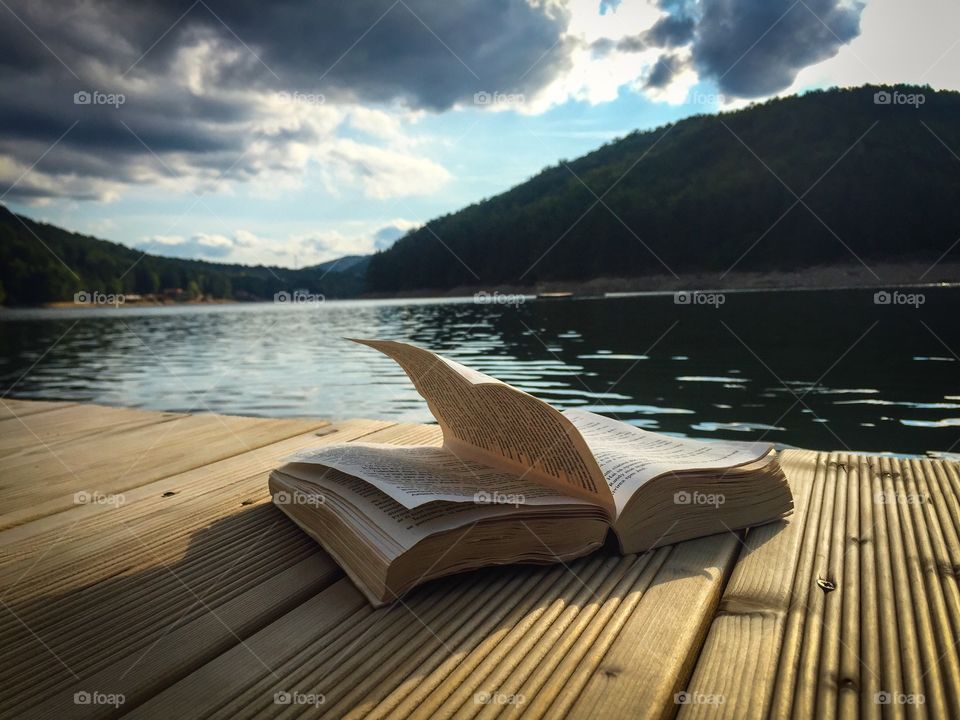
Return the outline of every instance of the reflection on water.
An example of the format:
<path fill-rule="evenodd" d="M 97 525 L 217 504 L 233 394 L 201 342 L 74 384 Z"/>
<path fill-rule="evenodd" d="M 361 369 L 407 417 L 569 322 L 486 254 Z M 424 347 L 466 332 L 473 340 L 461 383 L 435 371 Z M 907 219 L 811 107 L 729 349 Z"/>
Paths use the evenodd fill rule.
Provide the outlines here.
<path fill-rule="evenodd" d="M 11 311 L 0 314 L 0 379 L 11 397 L 72 399 L 155 409 L 278 416 L 373 417 L 428 421 L 427 407 L 392 361 L 344 340 L 345 336 L 405 339 L 439 351 L 561 407 L 578 407 L 610 415 L 646 428 L 691 435 L 768 440 L 806 447 L 915 453 L 958 450 L 960 411 L 958 372 L 960 289 L 927 287 L 922 307 L 875 305 L 870 290 L 729 293 L 721 307 L 674 304 L 671 294 L 601 299 L 529 300 L 518 307 L 454 301 L 345 301 L 299 307 L 269 304 L 198 307 Z"/>

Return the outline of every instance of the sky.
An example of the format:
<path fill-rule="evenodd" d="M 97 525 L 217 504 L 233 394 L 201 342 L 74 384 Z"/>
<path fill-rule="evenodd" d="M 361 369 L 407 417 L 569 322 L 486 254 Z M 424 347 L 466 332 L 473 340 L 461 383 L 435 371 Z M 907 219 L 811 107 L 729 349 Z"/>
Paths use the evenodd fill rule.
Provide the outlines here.
<path fill-rule="evenodd" d="M 960 91 L 960 5 L 954 0 L 412 0 L 281 0 L 265 3 L 248 0 L 0 0 L 0 203 L 23 215 L 154 253 L 227 262 L 303 267 L 346 255 L 382 250 L 412 228 L 508 189 L 561 160 L 572 159 L 635 129 L 651 129 L 691 115 L 735 109 L 763 99 L 834 86 L 913 83 Z"/>

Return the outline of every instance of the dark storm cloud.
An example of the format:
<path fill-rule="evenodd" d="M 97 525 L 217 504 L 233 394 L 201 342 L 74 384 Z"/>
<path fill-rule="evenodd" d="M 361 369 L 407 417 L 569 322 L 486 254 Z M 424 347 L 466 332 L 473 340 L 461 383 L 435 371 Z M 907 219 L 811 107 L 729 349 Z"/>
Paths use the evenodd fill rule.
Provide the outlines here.
<path fill-rule="evenodd" d="M 839 0 L 806 0 L 799 4 L 791 0 L 709 0 L 703 3 L 693 47 L 693 60 L 702 74 L 714 78 L 723 92 L 741 97 L 761 97 L 782 90 L 790 85 L 800 70 L 834 56 L 841 46 L 860 34 L 859 25 L 863 4 L 843 2 Z"/>
<path fill-rule="evenodd" d="M 675 75 L 687 65 L 677 55 L 663 55 L 654 63 L 645 80 L 644 87 L 652 89 L 661 89 L 669 85 Z"/>
<path fill-rule="evenodd" d="M 0 64 L 25 70 L 56 69 L 71 71 L 83 76 L 82 68 L 95 61 L 117 72 L 148 76 L 166 67 L 173 55 L 192 40 L 207 33 L 222 38 L 239 50 L 251 49 L 251 62 L 224 70 L 220 78 L 225 85 L 261 85 L 276 89 L 314 89 L 370 101 L 404 99 L 413 106 L 442 110 L 480 90 L 528 93 L 554 77 L 568 62 L 567 47 L 557 41 L 570 19 L 564 11 L 535 7 L 524 0 L 470 0 L 454 3 L 437 0 L 355 0 L 345 3 L 320 3 L 296 0 L 266 5 L 258 0 L 220 0 L 124 3 L 113 0 L 61 2 L 22 0 L 10 4 L 12 9 L 50 48 L 50 53 L 13 17 L 4 21 L 0 35 Z"/>
<path fill-rule="evenodd" d="M 94 172 L 93 176 L 125 183 L 147 178 L 146 168 L 167 172 L 153 155 L 176 153 L 189 158 L 189 165 L 224 170 L 258 138 L 280 147 L 292 142 L 316 143 L 316 128 L 249 130 L 249 124 L 264 110 L 254 102 L 278 93 L 306 93 L 322 96 L 327 104 L 400 102 L 407 108 L 443 111 L 481 91 L 532 95 L 569 67 L 571 46 L 563 36 L 570 18 L 565 11 L 521 0 L 352 0 L 348 2 L 221 0 L 126 1 L 116 0 L 9 0 L 0 10 L 0 151 L 26 168 L 76 120 L 80 120 L 38 169 L 44 172 Z M 123 105 L 75 105 L 74 93 L 95 90 L 125 94 Z M 44 185 L 31 174 L 9 196 L 43 196 Z M 231 173 L 240 177 L 260 171 L 265 161 L 241 158 Z"/>
<path fill-rule="evenodd" d="M 692 39 L 695 26 L 693 18 L 679 16 L 665 15 L 647 30 L 636 35 L 626 36 L 615 42 L 603 39 L 594 42 L 593 49 L 596 54 L 604 54 L 614 49 L 624 52 L 641 52 L 650 48 L 675 48 L 686 44 Z"/>
<path fill-rule="evenodd" d="M 666 15 L 658 20 L 649 30 L 644 33 L 645 38 L 651 46 L 670 48 L 686 44 L 692 39 L 695 26 L 694 18 L 682 16 Z"/>
<path fill-rule="evenodd" d="M 305 93 L 322 98 L 330 109 L 354 102 L 441 112 L 482 92 L 531 96 L 570 68 L 576 40 L 564 35 L 570 19 L 566 10 L 539 0 L 360 0 L 346 2 L 216 0 L 4 0 L 0 16 L 0 195 L 21 177 L 8 198 L 105 197 L 123 185 L 181 179 L 191 187 L 211 183 L 222 174 L 243 181 L 273 170 L 288 171 L 303 159 L 303 147 L 317 148 L 332 137 L 339 121 L 332 109 L 325 117 L 320 107 L 304 119 L 303 107 L 273 107 L 268 100 L 280 93 Z M 663 49 L 653 68 L 640 69 L 649 88 L 663 87 L 680 67 L 681 55 L 728 96 L 759 97 L 787 88 L 801 68 L 828 58 L 858 33 L 861 4 L 838 0 L 690 0 L 658 0 L 665 15 L 644 32 L 615 41 L 598 41 L 591 46 L 595 54 Z M 126 95 L 120 105 L 74 104 L 75 92 L 96 90 Z M 326 157 L 341 165 L 354 163 L 359 173 L 365 165 L 333 149 Z M 620 0 L 599 0 L 597 11 L 616 13 Z M 70 129 L 55 148 L 45 155 L 54 140 Z M 41 155 L 44 161 L 25 173 Z"/>
<path fill-rule="evenodd" d="M 714 80 L 726 95 L 751 98 L 766 96 L 790 87 L 800 69 L 834 56 L 841 46 L 860 34 L 859 22 L 864 3 L 845 0 L 701 0 L 660 0 L 658 6 L 666 13 L 650 28 L 641 33 L 612 42 L 596 41 L 592 47 L 598 56 L 616 49 L 622 52 L 641 52 L 651 48 L 673 49 L 689 45 L 694 65 L 701 76 Z M 648 87 L 663 87 L 657 83 L 676 72 L 668 55 L 660 57 L 650 73 Z"/>
<path fill-rule="evenodd" d="M 860 33 L 860 15 L 864 6 L 862 2 L 845 0 L 715 0 L 661 0 L 660 7 L 668 13 L 669 23 L 663 19 L 659 34 L 668 48 L 683 43 L 683 37 L 690 38 L 693 61 L 701 76 L 713 79 L 724 93 L 733 96 L 752 98 L 769 95 L 789 87 L 800 70 L 829 58 Z"/>

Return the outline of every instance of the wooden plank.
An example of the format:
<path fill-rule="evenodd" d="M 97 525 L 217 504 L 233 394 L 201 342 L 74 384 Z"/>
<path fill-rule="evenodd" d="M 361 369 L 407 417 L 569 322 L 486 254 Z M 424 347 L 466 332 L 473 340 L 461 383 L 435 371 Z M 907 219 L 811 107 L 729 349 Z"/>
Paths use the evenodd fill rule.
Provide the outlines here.
<path fill-rule="evenodd" d="M 341 573 L 326 555 L 316 553 L 283 572 L 273 575 L 241 595 L 188 623 L 168 628 L 145 651 L 139 650 L 118 659 L 94 674 L 75 681 L 70 687 L 43 694 L 44 700 L 26 710 L 14 708 L 23 718 L 108 717 L 114 712 L 112 707 L 94 704 L 78 705 L 75 701 L 76 694 L 95 691 L 124 697 L 123 706 L 132 708 L 229 649 L 240 648 L 246 653 L 245 662 L 261 664 L 262 660 L 243 640 L 269 621 L 298 606 L 319 591 Z"/>
<path fill-rule="evenodd" d="M 347 579 L 332 585 L 245 641 L 245 646 L 235 646 L 138 707 L 131 709 L 129 718 L 178 717 L 208 717 L 236 698 L 248 697 L 252 690 L 254 698 L 266 695 L 257 684 L 283 670 L 297 654 L 305 649 L 334 643 L 369 618 L 374 612 L 365 599 Z M 251 662 L 252 655 L 260 660 Z"/>
<path fill-rule="evenodd" d="M 285 617 L 249 640 L 254 647 L 285 648 L 286 658 L 271 654 L 270 671 L 251 667 L 237 647 L 140 707 L 135 715 L 145 716 L 189 707 L 198 687 L 217 688 L 206 692 L 197 713 L 214 717 L 251 717 L 267 714 L 283 717 L 305 711 L 301 706 L 277 707 L 273 697 L 279 692 L 324 699 L 316 713 L 331 717 L 482 717 L 499 711 L 553 715 L 550 701 L 536 707 L 536 698 L 554 699 L 573 683 L 582 687 L 597 674 L 606 675 L 600 666 L 609 648 L 625 646 L 621 629 L 649 626 L 649 616 L 655 615 L 669 643 L 696 639 L 681 622 L 664 621 L 667 597 L 675 619 L 691 615 L 683 600 L 703 595 L 703 585 L 717 585 L 713 595 L 719 596 L 718 566 L 731 561 L 739 540 L 732 536 L 688 543 L 640 557 L 599 554 L 564 567 L 491 569 L 431 582 L 392 607 L 374 611 L 362 622 L 350 623 L 351 630 L 326 643 L 307 629 L 296 636 L 297 622 Z M 674 579 L 691 580 L 692 594 L 678 588 L 666 590 Z M 637 616 L 647 591 L 660 596 Z M 663 658 L 655 657 L 644 663 L 651 677 Z M 524 697 L 524 702 L 503 706 L 497 698 Z M 237 678 L 222 687 L 216 678 Z M 576 689 L 567 702 L 568 706 L 581 694 Z M 706 584 L 698 574 L 710 576 Z"/>
<path fill-rule="evenodd" d="M 333 717 L 674 717 L 960 717 L 960 585 L 960 475 L 957 463 L 794 451 L 781 454 L 797 502 L 794 517 L 738 535 L 730 533 L 623 558 L 608 549 L 566 565 L 492 568 L 430 582 L 388 608 L 373 610 L 327 556 L 269 502 L 265 476 L 285 455 L 313 444 L 360 439 L 399 443 L 439 443 L 438 427 L 365 421 L 336 423 L 154 414 L 131 410 L 10 402 L 0 441 L 0 502 L 11 499 L 15 521 L 0 532 L 0 716 L 80 716 Z M 124 504 L 62 505 L 63 493 L 95 476 L 124 496 Z M 123 693 L 123 706 L 75 705 L 74 692 Z M 922 698 L 922 704 L 876 703 L 877 693 Z M 123 458 L 138 448 L 148 459 L 125 473 Z M 41 513 L 29 518 L 27 497 L 40 502 Z"/>
<path fill-rule="evenodd" d="M 43 596 L 35 601 L 4 605 L 3 642 L 16 655 L 4 655 L 0 668 L 4 690 L 4 705 L 22 702 L 41 690 L 51 693 L 72 679 L 94 676 L 115 657 L 143 653 L 175 624 L 193 621 L 238 599 L 251 589 L 312 556 L 323 559 L 331 573 L 340 574 L 334 565 L 320 550 L 289 528 L 269 504 L 246 512 L 244 517 L 217 522 L 208 532 L 193 539 L 188 553 L 179 561 L 165 563 L 155 560 L 144 540 L 134 533 L 127 540 L 155 565 L 119 574 L 75 591 Z M 284 597 L 274 596 L 272 604 L 286 603 Z M 266 619 L 274 617 L 266 607 Z"/>
<path fill-rule="evenodd" d="M 55 453 L 66 443 L 82 438 L 93 438 L 98 442 L 109 433 L 158 424 L 187 416 L 179 413 L 160 413 L 134 409 L 66 404 L 39 413 L 29 414 L 0 421 L 0 458 L 5 459 L 18 454 L 31 454 L 41 447 Z"/>
<path fill-rule="evenodd" d="M 122 493 L 138 486 L 325 426 L 325 421 L 295 420 L 275 420 L 206 414 L 176 417 L 157 426 L 119 428 L 97 435 L 95 442 L 82 437 L 51 448 L 36 443 L 26 452 L 0 459 L 0 508 L 0 528 L 6 528 L 73 507 L 77 493 L 84 493 L 86 497 L 108 497 Z M 104 412 L 104 408 L 78 406 L 64 411 L 74 413 L 81 424 L 90 412 Z"/>
<path fill-rule="evenodd" d="M 936 573 L 935 561 L 927 543 L 925 534 L 914 525 L 914 510 L 920 503 L 906 463 L 882 458 L 881 463 L 888 462 L 897 493 L 897 501 L 893 504 L 900 517 L 901 534 L 898 539 L 903 545 L 903 555 L 907 564 L 907 587 L 901 586 L 901 593 L 910 593 L 913 597 L 920 654 L 903 658 L 920 673 L 916 683 L 908 691 L 925 697 L 924 704 L 933 717 L 960 717 L 960 706 L 956 701 L 956 687 L 960 672 L 953 643 L 944 641 L 943 627 L 947 625 L 942 595 Z"/>
<path fill-rule="evenodd" d="M 808 523 L 816 524 L 819 514 L 819 502 L 811 509 L 811 499 L 821 499 L 826 463 L 816 463 L 816 453 L 789 451 L 780 456 L 794 496 L 795 512 L 789 519 L 750 530 L 745 537 L 745 547 L 726 588 L 689 684 L 687 702 L 680 706 L 678 717 L 682 719 L 703 717 L 732 718 L 762 717 L 767 714 L 777 660 L 789 610 L 800 555 L 799 551 Z"/>
<path fill-rule="evenodd" d="M 102 538 L 104 533 L 118 530 L 117 521 L 129 522 L 135 517 L 177 507 L 183 502 L 207 493 L 218 491 L 233 483 L 243 483 L 257 493 L 244 500 L 254 501 L 267 498 L 265 479 L 270 470 L 277 466 L 284 456 L 320 444 L 358 439 L 393 426 L 389 423 L 377 421 L 345 421 L 276 442 L 218 461 L 137 486 L 123 493 L 123 502 L 118 504 L 97 502 L 75 505 L 66 510 L 0 531 L 0 547 L 4 547 L 4 554 L 0 560 L 0 582 L 3 578 L 2 567 L 23 552 L 32 553 L 35 547 L 44 547 L 60 538 L 77 544 L 87 535 L 95 535 Z M 37 538 L 31 543 L 22 542 L 28 538 Z"/>
<path fill-rule="evenodd" d="M 222 717 L 291 716 L 312 708 L 276 705 L 277 692 L 324 698 L 316 713 L 323 716 L 460 717 L 492 712 L 504 684 L 530 678 L 544 661 L 559 669 L 550 676 L 552 683 L 573 675 L 583 662 L 560 662 L 573 647 L 595 648 L 595 642 L 608 643 L 634 608 L 669 553 L 669 548 L 641 558 L 603 555 L 580 560 L 565 567 L 494 568 L 429 583 L 391 607 L 372 611 L 350 585 L 352 600 L 336 618 L 348 629 L 332 637 L 314 631 L 304 619 L 319 609 L 295 610 L 247 641 L 264 658 L 270 670 L 254 667 L 237 647 L 139 707 L 133 716 L 147 717 L 194 707 L 198 715 Z"/>
<path fill-rule="evenodd" d="M 48 554 L 44 544 L 63 527 L 49 517 L 0 533 L 7 555 L 19 548 L 19 561 L 7 575 L 20 574 L 29 561 L 27 581 L 0 626 L 10 647 L 19 646 L 18 656 L 0 663 L 0 679 L 7 695 L 0 709 L 20 709 L 30 694 L 41 690 L 60 699 L 50 702 L 51 713 L 62 708 L 63 692 L 82 690 L 89 681 L 135 698 L 153 686 L 127 682 L 110 684 L 118 663 L 133 661 L 170 629 L 171 618 L 180 626 L 192 628 L 185 636 L 203 638 L 203 643 L 176 644 L 178 663 L 152 674 L 169 680 L 187 660 L 200 664 L 209 658 L 210 633 L 195 633 L 196 623 L 211 623 L 209 615 L 235 603 L 295 564 L 322 558 L 325 569 L 340 575 L 324 553 L 270 504 L 265 477 L 284 455 L 317 444 L 363 438 L 427 441 L 435 436 L 435 429 L 371 421 L 347 421 L 136 488 L 122 506 L 76 517 L 69 528 L 69 551 Z M 287 589 L 270 609 L 272 613 L 290 608 L 286 597 L 297 598 Z M 250 620 L 256 624 L 272 619 L 265 604 Z M 89 612 L 94 609 L 103 619 L 94 626 L 89 621 Z M 187 588 L 204 591 L 202 604 Z M 27 533 L 25 527 L 47 526 L 39 532 Z M 70 684 L 74 672 L 84 680 Z M 252 525 L 242 518 L 260 516 Z M 164 499 L 163 490 L 177 493 Z"/>
<path fill-rule="evenodd" d="M 4 573 L 4 612 L 0 617 L 0 632 L 5 648 L 17 648 L 16 655 L 4 656 L 0 668 L 4 697 L 0 710 L 21 707 L 31 693 L 62 692 L 76 676 L 99 678 L 114 659 L 142 653 L 175 623 L 180 625 L 203 621 L 204 615 L 245 596 L 298 563 L 321 559 L 328 580 L 341 574 L 324 553 L 270 504 L 266 481 L 268 472 L 287 454 L 320 443 L 359 438 L 392 426 L 383 422 L 355 421 L 296 437 L 138 488 L 124 505 L 76 518 L 68 528 L 50 527 L 38 534 L 25 534 L 21 525 L 2 534 L 5 556 L 17 559 Z M 290 605 L 291 591 L 286 590 L 251 616 L 251 622 L 264 624 Z M 54 532 L 60 540 L 67 533 L 60 552 L 51 552 L 49 544 Z M 191 645 L 197 653 L 197 664 L 208 658 L 206 647 Z M 49 516 L 29 525 L 50 525 Z M 163 497 L 164 490 L 177 492 L 171 497 Z M 99 618 L 91 624 L 91 612 Z"/>
<path fill-rule="evenodd" d="M 655 718 L 671 716 L 676 712 L 675 696 L 684 691 L 727 577 L 731 571 L 742 541 L 738 534 L 728 533 L 682 543 L 675 546 L 614 642 L 595 666 L 582 665 L 551 707 L 550 714 L 564 715 L 568 706 L 567 696 L 573 696 L 578 675 L 586 678 L 586 684 L 569 710 L 574 717 L 597 716 Z"/>
<path fill-rule="evenodd" d="M 183 560 L 202 536 L 217 537 L 226 531 L 222 521 L 229 519 L 238 527 L 255 512 L 284 527 L 289 526 L 282 514 L 269 507 L 269 493 L 265 485 L 268 472 L 284 455 L 318 443 L 312 433 L 176 476 L 141 488 L 122 506 L 75 518 L 65 530 L 56 526 L 39 535 L 23 533 L 24 528 L 49 523 L 50 517 L 7 531 L 0 536 L 4 550 L 5 566 L 0 573 L 5 599 L 35 626 L 38 621 L 21 605 L 53 595 L 81 591 L 88 596 L 96 583 L 118 575 Z M 384 427 L 384 423 L 346 423 L 339 434 L 328 434 L 319 442 L 365 437 L 372 427 Z M 64 546 L 57 551 L 51 551 L 58 543 Z M 168 492 L 176 492 L 172 497 L 163 497 Z M 63 606 L 56 615 L 63 616 Z"/>
<path fill-rule="evenodd" d="M 679 717 L 838 717 L 843 718 L 960 717 L 960 662 L 956 647 L 960 625 L 960 601 L 956 573 L 960 552 L 955 521 L 957 506 L 956 463 L 836 454 L 786 453 L 784 463 L 793 489 L 810 484 L 810 495 L 798 493 L 798 517 L 769 539 L 762 528 L 747 535 L 747 551 L 736 567 L 695 669 L 690 688 L 698 693 L 723 696 L 724 703 L 713 706 L 684 705 Z M 758 613 L 759 618 L 731 618 L 727 611 L 731 606 Z"/>
<path fill-rule="evenodd" d="M 35 414 L 76 405 L 74 402 L 60 401 L 23 400 L 6 397 L 0 400 L 0 423 L 9 420 L 14 420 Z M 0 429 L 7 426 L 0 425 Z"/>

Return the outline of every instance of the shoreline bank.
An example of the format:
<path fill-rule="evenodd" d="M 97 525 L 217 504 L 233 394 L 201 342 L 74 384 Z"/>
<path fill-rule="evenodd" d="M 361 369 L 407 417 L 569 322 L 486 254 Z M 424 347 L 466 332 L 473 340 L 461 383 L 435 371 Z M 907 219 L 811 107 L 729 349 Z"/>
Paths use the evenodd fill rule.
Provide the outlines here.
<path fill-rule="evenodd" d="M 546 294 L 559 294 L 577 297 L 597 297 L 684 291 L 742 291 L 890 289 L 952 285 L 960 282 L 960 262 L 943 262 L 932 265 L 918 262 L 888 262 L 869 265 L 827 265 L 788 271 L 769 271 L 759 272 L 733 271 L 726 274 L 708 273 L 690 274 L 678 277 L 667 274 L 626 278 L 604 277 L 581 281 L 547 281 L 531 285 L 472 285 L 443 289 L 425 289 L 387 293 L 367 293 L 350 297 L 329 297 L 330 300 L 402 300 L 462 298 L 485 294 L 536 296 Z M 73 309 L 95 307 L 165 307 L 243 304 L 250 302 L 270 302 L 270 299 L 256 300 L 219 299 L 157 301 L 144 299 L 113 304 L 92 304 L 61 301 L 34 306 L 16 306 L 22 308 Z"/>
<path fill-rule="evenodd" d="M 420 290 L 391 293 L 369 293 L 361 296 L 366 299 L 407 299 L 467 297 L 481 292 L 506 294 L 535 295 L 547 293 L 571 293 L 575 296 L 594 296 L 683 291 L 808 290 L 873 289 L 950 285 L 960 282 L 960 262 L 945 262 L 932 265 L 918 262 L 886 262 L 866 266 L 858 264 L 827 265 L 788 271 L 765 271 L 761 272 L 735 271 L 726 274 L 702 273 L 677 276 L 665 274 L 627 278 L 604 277 L 583 281 L 548 281 L 532 285 L 470 285 L 441 290 Z"/>

